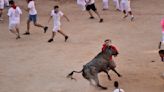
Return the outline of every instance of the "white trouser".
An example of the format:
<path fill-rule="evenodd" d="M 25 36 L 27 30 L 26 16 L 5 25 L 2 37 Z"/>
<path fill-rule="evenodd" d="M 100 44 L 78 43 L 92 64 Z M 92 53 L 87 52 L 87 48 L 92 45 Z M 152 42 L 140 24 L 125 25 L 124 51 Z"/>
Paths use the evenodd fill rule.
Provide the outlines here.
<path fill-rule="evenodd" d="M 128 12 L 131 11 L 130 2 L 131 1 L 124 2 L 122 1 L 120 5 L 121 5 L 121 9 L 122 11 L 125 10 Z"/>
<path fill-rule="evenodd" d="M 109 7 L 109 0 L 103 0 L 103 9 L 108 9 Z"/>
<path fill-rule="evenodd" d="M 0 9 L 4 9 L 4 3 L 0 3 Z"/>
<path fill-rule="evenodd" d="M 120 11 L 120 5 L 119 0 L 113 0 L 114 4 L 117 10 L 118 8 Z"/>
<path fill-rule="evenodd" d="M 9 6 L 9 0 L 4 0 L 6 6 Z"/>

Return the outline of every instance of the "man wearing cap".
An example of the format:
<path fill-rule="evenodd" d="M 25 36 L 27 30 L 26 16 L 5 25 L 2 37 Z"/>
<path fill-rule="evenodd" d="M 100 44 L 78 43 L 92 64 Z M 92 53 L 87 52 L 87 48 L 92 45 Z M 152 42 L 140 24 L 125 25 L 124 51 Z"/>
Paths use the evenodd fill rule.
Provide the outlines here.
<path fill-rule="evenodd" d="M 119 54 L 118 51 L 115 46 L 111 45 L 111 40 L 110 39 L 106 39 L 104 42 L 103 46 L 102 47 L 102 52 L 104 52 L 107 47 L 111 47 L 112 50 L 116 51 L 117 54 Z M 109 58 L 110 66 L 109 67 L 113 69 L 117 66 L 116 65 L 113 59 L 113 56 L 110 56 Z M 116 57 L 118 55 L 113 55 Z"/>

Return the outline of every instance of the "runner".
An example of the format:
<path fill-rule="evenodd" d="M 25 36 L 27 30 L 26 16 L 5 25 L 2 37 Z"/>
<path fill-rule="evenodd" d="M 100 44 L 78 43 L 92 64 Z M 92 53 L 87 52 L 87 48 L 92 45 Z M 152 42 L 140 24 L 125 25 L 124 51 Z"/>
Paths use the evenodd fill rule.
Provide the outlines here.
<path fill-rule="evenodd" d="M 65 43 L 67 41 L 68 37 L 66 34 L 61 31 L 61 22 L 60 21 L 61 17 L 65 17 L 67 20 L 68 21 L 69 21 L 68 17 L 65 15 L 64 14 L 64 13 L 59 10 L 59 6 L 54 6 L 54 10 L 52 10 L 50 18 L 48 22 L 53 18 L 54 22 L 54 27 L 52 33 L 52 37 L 48 40 L 49 44 L 51 42 L 55 40 L 53 40 L 57 32 L 58 32 L 64 36 L 65 38 Z"/>

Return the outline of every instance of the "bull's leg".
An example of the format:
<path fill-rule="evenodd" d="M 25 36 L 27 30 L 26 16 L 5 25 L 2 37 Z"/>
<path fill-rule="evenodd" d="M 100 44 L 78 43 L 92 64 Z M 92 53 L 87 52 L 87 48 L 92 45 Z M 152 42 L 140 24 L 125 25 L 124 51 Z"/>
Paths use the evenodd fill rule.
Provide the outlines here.
<path fill-rule="evenodd" d="M 120 75 L 113 67 L 112 71 L 113 71 L 119 76 L 117 77 L 122 77 L 122 75 Z"/>
<path fill-rule="evenodd" d="M 107 71 L 103 71 L 107 74 L 109 80 L 112 80 L 110 76 Z"/>
<path fill-rule="evenodd" d="M 108 87 L 104 87 L 99 84 L 98 75 L 95 75 L 93 79 L 96 83 L 97 85 L 97 87 L 99 87 L 104 90 L 108 89 L 106 88 Z"/>

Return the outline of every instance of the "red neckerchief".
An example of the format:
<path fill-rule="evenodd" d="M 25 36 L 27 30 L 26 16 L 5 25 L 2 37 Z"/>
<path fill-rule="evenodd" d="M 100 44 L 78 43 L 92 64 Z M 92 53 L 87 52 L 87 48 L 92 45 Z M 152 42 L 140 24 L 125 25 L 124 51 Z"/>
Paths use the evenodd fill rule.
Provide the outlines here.
<path fill-rule="evenodd" d="M 16 9 L 17 6 L 15 4 L 11 7 L 14 9 Z"/>

